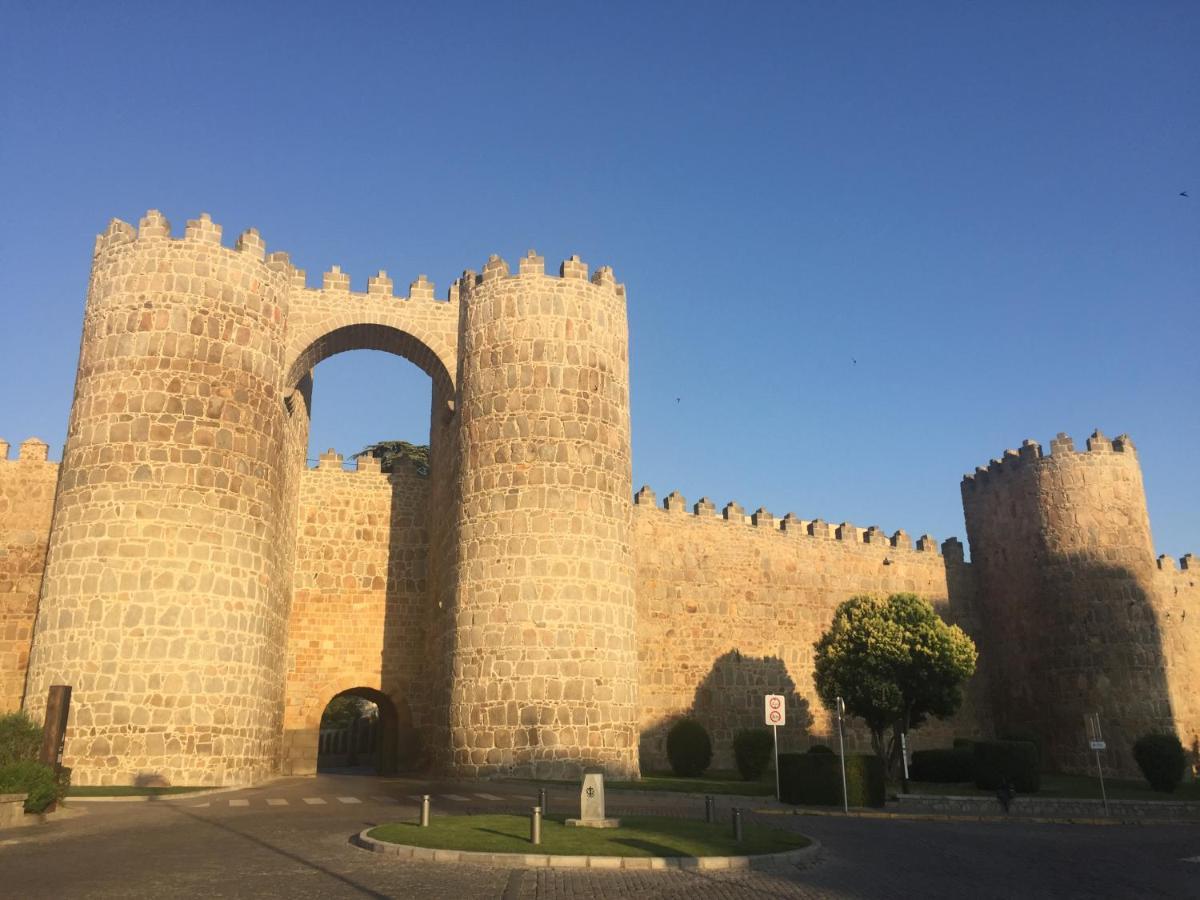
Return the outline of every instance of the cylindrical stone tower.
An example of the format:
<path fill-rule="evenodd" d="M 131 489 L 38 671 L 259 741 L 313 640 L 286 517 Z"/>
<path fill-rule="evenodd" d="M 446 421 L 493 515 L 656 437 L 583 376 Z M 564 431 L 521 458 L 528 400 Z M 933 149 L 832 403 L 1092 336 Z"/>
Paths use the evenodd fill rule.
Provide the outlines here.
<path fill-rule="evenodd" d="M 283 261 L 266 262 L 258 233 L 247 231 L 232 249 L 221 247 L 220 228 L 205 216 L 188 223 L 184 240 L 172 239 L 165 218 L 151 211 L 138 230 L 116 220 L 98 240 L 88 295 L 80 359 L 30 666 L 26 706 L 39 717 L 48 685 L 63 682 L 74 687 L 65 756 L 77 783 L 244 784 L 271 774 L 280 744 L 287 604 L 285 572 L 292 521 L 280 507 L 285 460 L 281 374 L 289 272 Z"/>
<path fill-rule="evenodd" d="M 637 660 L 630 538 L 631 484 L 627 327 L 624 290 L 605 266 L 589 282 L 586 265 L 574 257 L 562 265 L 560 278 L 545 276 L 543 260 L 531 252 L 514 276 L 497 256 L 488 261 L 480 278 L 468 271 L 460 283 L 462 302 L 459 386 L 461 425 L 455 591 L 448 645 L 451 656 L 450 770 L 463 775 L 500 773 L 542 777 L 572 777 L 589 765 L 623 777 L 637 775 Z"/>
<path fill-rule="evenodd" d="M 1036 734 L 1058 768 L 1074 771 L 1094 770 L 1094 756 L 1089 752 L 1083 716 L 1098 712 L 1108 740 L 1104 764 L 1130 774 L 1137 773 L 1129 749 L 1140 734 L 1173 728 L 1156 584 L 1157 573 L 1141 472 L 1132 442 L 1124 435 L 1111 441 L 1097 431 L 1087 441 L 1087 452 L 1077 452 L 1069 436 L 1059 434 L 1046 457 L 1032 440 L 963 480 L 962 493 L 973 564 L 981 591 L 981 665 L 989 667 L 997 729 L 1001 735 Z"/>

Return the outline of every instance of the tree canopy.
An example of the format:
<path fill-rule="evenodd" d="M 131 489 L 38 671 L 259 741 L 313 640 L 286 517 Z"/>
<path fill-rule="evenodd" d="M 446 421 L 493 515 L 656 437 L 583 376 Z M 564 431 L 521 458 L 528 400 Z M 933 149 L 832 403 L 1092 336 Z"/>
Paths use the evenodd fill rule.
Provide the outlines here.
<path fill-rule="evenodd" d="M 944 623 L 929 603 L 912 593 L 897 593 L 884 599 L 856 595 L 839 606 L 829 629 L 815 644 L 814 680 L 819 697 L 828 708 L 834 708 L 837 696 L 842 696 L 847 712 L 864 720 L 870 730 L 875 752 L 889 764 L 899 758 L 899 734 L 922 725 L 928 717 L 945 718 L 956 712 L 962 703 L 964 682 L 975 672 L 977 653 L 973 641 L 961 628 Z M 885 742 L 888 730 L 892 732 L 890 744 Z"/>
<path fill-rule="evenodd" d="M 428 475 L 430 463 L 430 448 L 426 445 L 417 445 L 401 440 L 388 440 L 372 444 L 352 456 L 353 460 L 365 456 L 371 456 L 379 458 L 382 472 L 395 472 L 398 466 L 406 462 L 412 464 L 421 476 Z"/>

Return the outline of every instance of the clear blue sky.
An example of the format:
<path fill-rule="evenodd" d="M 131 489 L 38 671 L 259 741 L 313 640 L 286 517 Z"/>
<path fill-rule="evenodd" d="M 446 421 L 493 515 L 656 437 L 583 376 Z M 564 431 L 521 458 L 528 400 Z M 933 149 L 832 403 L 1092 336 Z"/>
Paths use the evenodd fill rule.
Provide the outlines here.
<path fill-rule="evenodd" d="M 0 434 L 14 443 L 33 433 L 61 448 L 68 414 L 93 235 L 114 215 L 134 222 L 149 206 L 163 209 L 177 230 L 202 210 L 224 225 L 227 242 L 251 225 L 319 282 L 321 272 L 339 263 L 359 290 L 379 267 L 403 285 L 423 271 L 439 286 L 496 251 L 511 260 L 534 246 L 553 263 L 577 251 L 590 265 L 612 264 L 629 289 L 635 485 L 828 520 L 963 537 L 959 478 L 1025 437 L 1130 432 L 1141 454 L 1158 551 L 1200 553 L 1200 322 L 1200 6 L 1194 2 L 1059 3 L 509 4 L 16 3 L 0 3 L 0 304 Z M 318 366 L 312 451 L 332 445 L 348 453 L 379 437 L 426 437 L 430 382 L 406 360 L 358 351 Z"/>

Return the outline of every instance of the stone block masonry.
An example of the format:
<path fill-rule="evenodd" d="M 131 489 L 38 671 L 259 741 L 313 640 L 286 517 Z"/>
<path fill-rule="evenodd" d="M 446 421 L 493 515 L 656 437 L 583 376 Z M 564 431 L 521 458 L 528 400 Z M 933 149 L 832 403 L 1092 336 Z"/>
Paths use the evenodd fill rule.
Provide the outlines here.
<path fill-rule="evenodd" d="M 74 397 L 61 464 L 35 439 L 0 460 L 0 705 L 39 715 L 50 683 L 75 688 L 64 759 L 79 784 L 250 784 L 273 774 L 314 772 L 319 718 L 329 698 L 351 690 L 386 709 L 384 764 L 426 763 L 447 774 L 574 777 L 593 765 L 619 778 L 664 765 L 662 735 L 679 715 L 696 715 L 714 733 L 717 766 L 729 767 L 733 733 L 759 724 L 762 693 L 789 695 L 785 750 L 831 739 L 832 727 L 812 688 L 812 648 L 840 602 L 857 593 L 918 592 L 977 639 L 982 658 L 965 707 L 953 721 L 921 729 L 925 745 L 976 734 L 1031 732 L 1044 742 L 1057 768 L 1083 769 L 1082 713 L 1098 711 L 1111 732 L 1112 762 L 1129 772 L 1128 744 L 1142 731 L 1174 729 L 1187 744 L 1200 739 L 1200 589 L 1194 557 L 1154 559 L 1138 460 L 1129 439 L 1093 434 L 1084 453 L 1060 435 L 1047 456 L 1031 441 L 962 482 L 971 564 L 957 541 L 837 524 L 669 495 L 661 502 L 646 488 L 632 501 L 626 293 L 611 271 L 570 257 L 552 274 L 532 250 L 513 271 L 499 256 L 456 280 L 441 301 L 424 275 L 401 297 L 384 271 L 356 292 L 349 274 L 332 265 L 317 287 L 251 228 L 226 247 L 220 226 L 201 214 L 176 238 L 164 216 L 152 210 L 135 227 L 115 219 L 96 241 Z M 378 349 L 406 357 L 431 377 L 431 471 L 382 474 L 371 459 L 349 472 L 335 453 L 306 468 L 313 368 L 333 353 Z M 865 733 L 852 729 L 851 746 L 866 747 Z"/>

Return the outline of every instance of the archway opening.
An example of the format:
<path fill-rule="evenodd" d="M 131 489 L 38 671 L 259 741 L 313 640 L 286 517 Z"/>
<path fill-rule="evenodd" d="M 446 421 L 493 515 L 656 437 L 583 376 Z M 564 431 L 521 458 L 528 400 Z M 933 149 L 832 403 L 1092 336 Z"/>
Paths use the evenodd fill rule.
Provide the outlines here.
<path fill-rule="evenodd" d="M 307 463 L 297 475 L 297 527 L 289 624 L 283 772 L 306 775 L 321 771 L 393 772 L 420 768 L 438 701 L 430 695 L 429 645 L 434 586 L 431 531 L 440 526 L 438 493 L 446 479 L 436 470 L 451 457 L 445 450 L 451 423 L 436 411 L 447 403 L 433 378 L 413 360 L 396 355 L 401 348 L 346 345 L 343 332 L 338 341 L 307 357 L 317 366 L 303 381 L 288 414 L 307 431 Z M 374 454 L 368 449 L 382 442 L 404 445 L 409 452 Z"/>
<path fill-rule="evenodd" d="M 329 701 L 322 714 L 318 734 L 317 771 L 324 773 L 351 774 L 394 774 L 399 768 L 400 724 L 396 706 L 386 694 L 370 688 L 357 687 L 339 693 Z"/>

